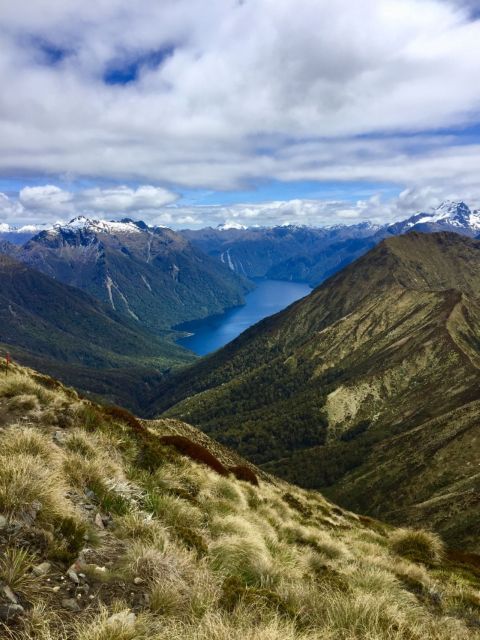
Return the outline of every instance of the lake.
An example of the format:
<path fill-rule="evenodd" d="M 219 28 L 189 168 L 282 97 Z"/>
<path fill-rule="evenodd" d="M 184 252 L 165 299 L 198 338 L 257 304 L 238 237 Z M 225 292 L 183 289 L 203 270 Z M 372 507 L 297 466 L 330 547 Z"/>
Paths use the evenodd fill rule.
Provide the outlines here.
<path fill-rule="evenodd" d="M 257 288 L 245 296 L 245 305 L 230 310 L 223 314 L 181 325 L 182 330 L 192 332 L 193 335 L 179 339 L 178 343 L 199 355 L 205 355 L 220 348 L 235 338 L 249 327 L 266 317 L 272 315 L 285 308 L 295 301 L 309 294 L 312 290 L 309 285 L 303 283 L 272 280 L 256 280 Z"/>

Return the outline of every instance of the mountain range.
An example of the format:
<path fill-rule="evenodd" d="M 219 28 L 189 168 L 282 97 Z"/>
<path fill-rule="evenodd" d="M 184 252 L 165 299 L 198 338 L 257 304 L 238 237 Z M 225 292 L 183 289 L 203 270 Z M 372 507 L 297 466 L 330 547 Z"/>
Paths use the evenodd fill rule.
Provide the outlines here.
<path fill-rule="evenodd" d="M 377 225 L 366 223 L 319 228 L 292 225 L 270 228 L 254 228 L 220 227 L 216 229 L 187 230 L 180 232 L 205 252 L 221 261 L 234 271 L 251 278 L 266 278 L 307 282 L 314 287 L 359 257 L 385 238 L 413 230 L 422 232 L 449 231 L 473 237 L 480 233 L 480 211 L 470 209 L 464 202 L 444 202 L 434 210 L 416 214 L 405 220 L 391 224 Z"/>
<path fill-rule="evenodd" d="M 112 309 L 137 321 L 140 325 L 160 334 L 176 324 L 218 313 L 243 303 L 243 295 L 252 287 L 248 282 L 192 245 L 183 237 L 167 228 L 153 227 L 126 219 L 121 222 L 98 221 L 80 217 L 65 225 L 55 225 L 52 229 L 41 231 L 21 246 L 11 243 L 2 245 L 3 252 L 61 282 L 83 290 L 109 305 Z"/>
<path fill-rule="evenodd" d="M 480 513 L 480 477 L 478 473 L 480 398 L 480 242 L 448 232 L 429 234 L 414 232 L 387 239 L 286 310 L 257 324 L 221 350 L 176 375 L 160 388 L 158 404 L 152 409 L 192 423 L 263 467 L 303 486 L 319 488 L 345 506 L 394 521 L 409 521 L 437 527 L 452 545 L 465 545 L 479 552 L 478 539 L 472 527 Z"/>

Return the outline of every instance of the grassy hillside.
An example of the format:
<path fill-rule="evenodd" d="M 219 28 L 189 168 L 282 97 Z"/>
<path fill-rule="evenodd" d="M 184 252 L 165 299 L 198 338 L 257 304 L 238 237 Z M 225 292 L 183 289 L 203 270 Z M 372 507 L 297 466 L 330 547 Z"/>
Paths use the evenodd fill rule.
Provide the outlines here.
<path fill-rule="evenodd" d="M 404 518 L 437 526 L 454 545 L 467 545 L 479 552 L 478 540 L 472 540 L 471 527 L 480 510 L 475 456 L 478 452 L 475 427 L 465 428 L 447 418 L 468 405 L 474 415 L 477 409 L 480 354 L 480 243 L 457 235 L 443 234 L 415 234 L 389 239 L 285 311 L 254 326 L 228 346 L 176 376 L 160 388 L 158 410 L 193 423 L 272 472 L 310 488 L 320 488 L 346 506 L 400 521 Z M 433 438 L 431 431 L 442 417 L 447 426 Z M 433 455 L 441 473 L 431 474 L 429 464 Z M 460 484 L 456 470 L 468 459 Z M 429 487 L 424 493 L 415 487 Z"/>
<path fill-rule="evenodd" d="M 264 473 L 189 426 L 174 420 L 139 421 L 124 411 L 98 407 L 46 377 L 16 366 L 0 380 L 0 422 L 0 610 L 1 638 L 20 640 L 337 640 L 472 640 L 480 638 L 479 557 L 451 553 L 433 533 L 395 528 L 334 506 L 318 493 L 299 489 Z"/>
<path fill-rule="evenodd" d="M 144 378 L 151 378 L 150 384 L 159 383 L 161 372 L 174 364 L 186 363 L 193 359 L 191 355 L 168 339 L 166 333 L 163 339 L 141 328 L 138 323 L 123 316 L 84 292 L 65 285 L 5 256 L 0 255 L 0 349 L 11 352 L 14 358 L 57 376 L 85 391 L 92 391 L 133 407 L 139 407 L 139 400 L 147 397 Z"/>

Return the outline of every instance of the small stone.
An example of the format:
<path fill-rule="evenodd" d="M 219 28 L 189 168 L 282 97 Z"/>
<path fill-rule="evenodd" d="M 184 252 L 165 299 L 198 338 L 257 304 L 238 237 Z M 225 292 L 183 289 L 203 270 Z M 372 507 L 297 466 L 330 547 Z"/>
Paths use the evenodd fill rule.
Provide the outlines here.
<path fill-rule="evenodd" d="M 102 573 L 106 573 L 107 570 L 105 566 L 101 567 L 100 566 L 96 566 L 94 569 L 95 572 Z"/>
<path fill-rule="evenodd" d="M 136 618 L 136 614 L 128 610 L 125 610 L 118 613 L 114 614 L 107 619 L 107 624 L 113 626 L 118 625 L 122 627 L 122 631 L 124 629 L 134 630 Z"/>
<path fill-rule="evenodd" d="M 102 517 L 100 513 L 97 513 L 95 517 L 95 525 L 100 529 L 104 529 L 104 525 Z"/>
<path fill-rule="evenodd" d="M 56 593 L 60 591 L 61 587 L 57 585 L 58 586 L 53 587 L 52 591 Z"/>
<path fill-rule="evenodd" d="M 65 438 L 66 437 L 64 433 L 61 431 L 56 430 L 53 436 L 53 439 L 57 444 L 62 445 L 64 444 Z"/>
<path fill-rule="evenodd" d="M 92 600 L 96 597 L 92 594 L 93 595 L 89 595 L 89 599 Z"/>
<path fill-rule="evenodd" d="M 144 582 L 142 578 L 138 577 L 135 577 L 133 582 L 134 582 L 135 585 L 139 585 L 143 583 Z"/>
<path fill-rule="evenodd" d="M 0 605 L 0 621 L 8 623 L 16 619 L 24 613 L 24 608 L 20 605 L 11 603 L 7 605 Z"/>
<path fill-rule="evenodd" d="M 8 524 L 7 518 L 5 516 L 1 515 L 0 516 L 0 530 L 7 528 Z"/>
<path fill-rule="evenodd" d="M 51 564 L 48 562 L 44 562 L 40 564 L 33 567 L 32 571 L 33 571 L 34 575 L 38 576 L 38 577 L 47 575 L 50 572 L 51 568 Z"/>
<path fill-rule="evenodd" d="M 67 571 L 67 575 L 70 580 L 76 584 L 79 584 L 80 581 L 78 576 L 76 572 L 72 569 L 70 569 Z"/>
<path fill-rule="evenodd" d="M 86 574 L 82 573 L 80 573 L 78 574 L 80 578 L 84 579 L 86 578 Z"/>
<path fill-rule="evenodd" d="M 18 601 L 16 596 L 12 590 L 7 584 L 2 587 L 2 591 L 4 595 L 10 602 L 14 604 L 18 604 Z"/>
<path fill-rule="evenodd" d="M 62 599 L 62 605 L 64 608 L 73 612 L 79 612 L 81 609 L 76 599 L 70 598 L 66 599 Z"/>
<path fill-rule="evenodd" d="M 85 489 L 84 494 L 89 498 L 93 500 L 96 499 L 96 495 L 93 491 L 89 489 Z"/>
<path fill-rule="evenodd" d="M 86 510 L 92 510 L 96 507 L 94 505 L 90 504 L 85 504 L 84 507 Z"/>

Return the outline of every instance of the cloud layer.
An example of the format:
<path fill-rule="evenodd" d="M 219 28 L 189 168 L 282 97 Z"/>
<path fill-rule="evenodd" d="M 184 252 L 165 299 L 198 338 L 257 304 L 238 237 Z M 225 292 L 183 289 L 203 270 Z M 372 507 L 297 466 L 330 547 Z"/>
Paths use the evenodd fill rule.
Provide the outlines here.
<path fill-rule="evenodd" d="M 83 178 L 115 183 L 157 185 L 153 187 L 99 189 L 77 196 L 45 187 L 24 189 L 18 202 L 30 211 L 57 207 L 59 212 L 87 209 L 109 212 L 154 211 L 175 199 L 171 192 L 183 188 L 235 189 L 264 180 L 294 181 L 298 180 L 386 182 L 416 190 L 445 188 L 468 193 L 479 190 L 480 141 L 474 127 L 480 119 L 480 84 L 477 77 L 480 54 L 480 21 L 475 18 L 476 2 L 449 0 L 220 0 L 164 0 L 154 3 L 149 0 L 99 0 L 93 3 L 82 0 L 18 0 L 14 3 L 3 2 L 0 29 L 0 176 L 47 175 L 50 182 Z"/>
<path fill-rule="evenodd" d="M 181 228 L 215 227 L 223 224 L 249 226 L 272 226 L 289 224 L 319 226 L 338 224 L 353 224 L 367 220 L 381 224 L 405 218 L 420 211 L 427 211 L 447 199 L 460 199 L 460 195 L 441 188 L 427 187 L 403 190 L 398 196 L 385 199 L 377 195 L 351 202 L 343 200 L 297 199 L 271 201 L 257 204 L 212 205 L 206 206 L 177 204 L 175 194 L 161 188 L 144 186 L 134 189 L 124 186 L 107 189 L 96 188 L 70 192 L 51 185 L 23 188 L 15 199 L 0 192 L 0 230 L 7 222 L 16 226 L 35 224 L 48 224 L 65 222 L 80 215 L 103 219 L 120 219 L 127 216 L 145 221 L 150 224 Z M 466 200 L 474 208 L 478 206 L 480 197 Z"/>

